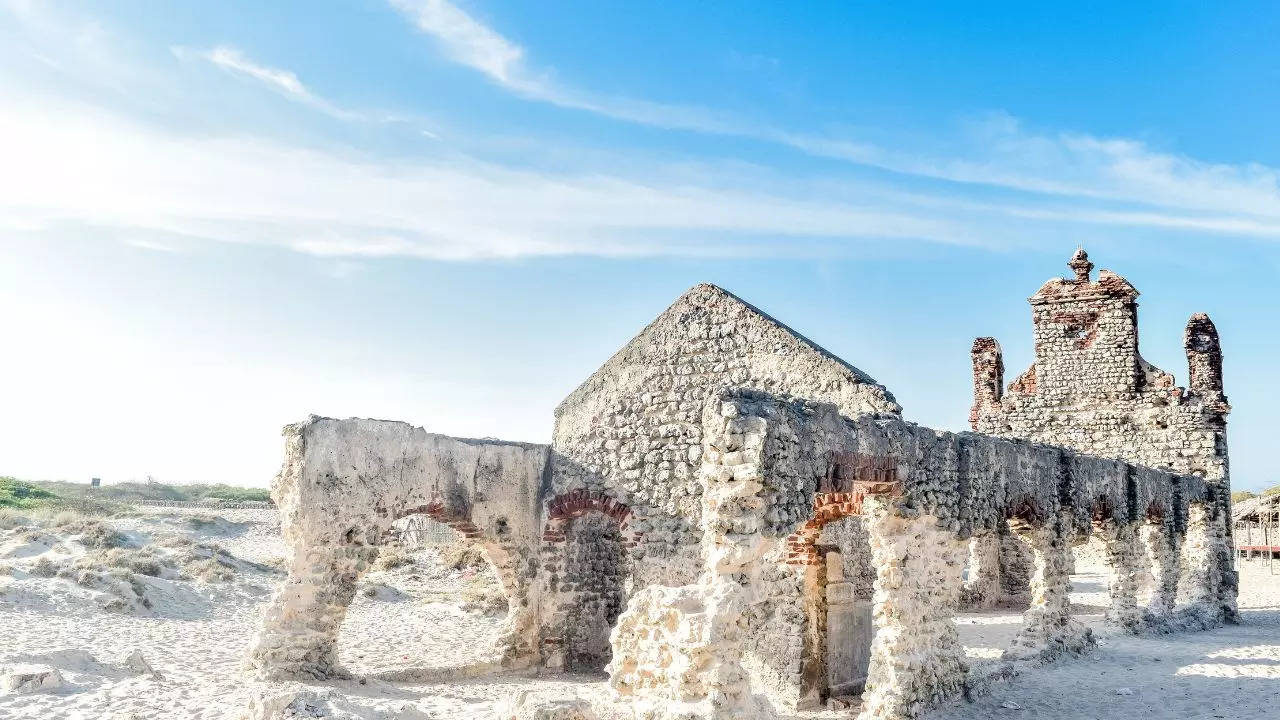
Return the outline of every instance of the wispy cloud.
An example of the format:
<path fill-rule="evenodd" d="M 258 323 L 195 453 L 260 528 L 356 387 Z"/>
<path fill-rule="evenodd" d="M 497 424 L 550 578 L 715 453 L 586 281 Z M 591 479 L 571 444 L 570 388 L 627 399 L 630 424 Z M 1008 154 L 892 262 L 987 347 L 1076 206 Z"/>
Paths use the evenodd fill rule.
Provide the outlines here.
<path fill-rule="evenodd" d="M 217 240 L 277 244 L 315 255 L 361 257 L 404 255 L 454 260 L 556 254 L 626 255 L 692 253 L 736 254 L 759 238 L 770 238 L 769 245 L 811 239 L 898 238 L 937 242 L 972 242 L 979 238 L 945 219 L 830 196 L 816 198 L 775 185 L 771 192 L 714 185 L 678 185 L 661 177 L 539 172 L 465 160 L 404 163 L 305 149 L 266 141 L 196 138 L 162 131 L 81 107 L 54 112 L 0 107 L 0 153 L 8 159 L 0 169 L 0 208 L 31 219 L 27 226 L 55 232 L 61 227 L 90 225 Z"/>
<path fill-rule="evenodd" d="M 635 101 L 603 101 L 566 89 L 528 65 L 524 50 L 442 0 L 394 0 L 419 27 L 439 38 L 447 56 L 528 97 L 644 123 L 750 136 L 895 172 L 857 181 L 857 174 L 774 170 L 744 162 L 664 162 L 642 151 L 612 150 L 610 155 L 551 170 L 534 162 L 477 161 L 452 148 L 446 156 L 409 159 L 361 154 L 347 145 L 263 140 L 251 127 L 233 134 L 192 133 L 119 106 L 86 104 L 71 84 L 70 99 L 56 97 L 57 87 L 0 85 L 0 223 L 23 235 L 44 237 L 93 229 L 101 234 L 171 246 L 170 238 L 193 239 L 274 244 L 325 258 L 411 256 L 457 260 L 545 255 L 786 254 L 839 250 L 852 243 L 909 241 L 1000 246 L 1095 237 L 1126 237 L 1134 228 L 1280 241 L 1280 195 L 1275 168 L 1210 164 L 1153 150 L 1140 142 L 1028 131 L 1006 115 L 988 117 L 955 142 L 955 156 L 939 157 L 844 139 L 828 139 L 729 123 L 713 112 Z M 349 113 L 310 87 L 294 72 L 264 64 L 229 46 L 176 51 L 328 114 Z M 72 56 L 65 72 L 92 79 L 94 66 L 77 67 Z M 175 89 L 156 97 L 184 98 L 185 79 L 170 78 Z M 559 145 L 551 148 L 559 158 L 581 155 Z M 54 55 L 59 48 L 51 37 L 40 50 Z M 99 42 L 95 51 L 111 57 L 109 43 Z M 111 61 L 127 67 L 125 55 Z"/>
<path fill-rule="evenodd" d="M 433 38 L 443 55 L 454 62 L 480 72 L 498 85 L 525 98 L 566 108 L 585 111 L 625 121 L 665 128 L 750 136 L 767 132 L 724 114 L 703 108 L 654 102 L 639 99 L 610 97 L 584 92 L 557 82 L 550 71 L 534 69 L 527 61 L 524 49 L 446 0 L 389 0 L 390 4 L 408 18 L 419 31 Z"/>
<path fill-rule="evenodd" d="M 872 143 L 785 129 L 743 120 L 710 109 L 623 98 L 603 97 L 556 82 L 552 71 L 532 69 L 523 48 L 445 0 L 388 0 L 422 32 L 434 38 L 446 58 L 485 74 L 490 80 L 524 98 L 640 124 L 749 138 L 789 147 L 806 154 L 845 161 L 913 177 L 1039 194 L 1139 203 L 1154 208 L 1249 215 L 1240 222 L 1214 225 L 1246 227 L 1258 219 L 1280 218 L 1280 170 L 1255 164 L 1239 166 L 1208 163 L 1151 149 L 1142 142 L 1123 138 L 1098 138 L 1086 134 L 1026 132 L 1015 118 L 997 113 L 976 124 L 974 134 L 967 138 L 962 157 L 936 157 L 878 146 Z M 1183 220 L 1157 223 L 1184 227 Z"/>
<path fill-rule="evenodd" d="M 288 99 L 310 107 L 340 120 L 355 121 L 366 121 L 372 119 L 369 115 L 340 107 L 313 92 L 291 71 L 272 67 L 256 62 L 237 49 L 229 46 L 217 46 L 210 49 L 200 50 L 179 46 L 175 46 L 170 49 L 177 58 L 185 60 L 194 58 L 206 61 L 229 73 L 258 82 L 270 90 Z"/>

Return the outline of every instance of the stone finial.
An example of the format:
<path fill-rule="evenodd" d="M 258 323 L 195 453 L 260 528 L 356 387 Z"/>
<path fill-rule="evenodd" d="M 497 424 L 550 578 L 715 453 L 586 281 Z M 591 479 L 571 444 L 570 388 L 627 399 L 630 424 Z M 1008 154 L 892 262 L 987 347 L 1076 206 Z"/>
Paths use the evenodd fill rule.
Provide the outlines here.
<path fill-rule="evenodd" d="M 971 352 L 973 366 L 974 400 L 970 414 L 970 425 L 976 430 L 983 410 L 998 406 L 1002 395 L 1004 368 L 1001 349 L 995 338 L 981 337 L 974 341 Z"/>
<path fill-rule="evenodd" d="M 1187 355 L 1189 368 L 1189 390 L 1210 402 L 1226 405 L 1226 399 L 1223 392 L 1222 357 L 1218 332 L 1212 320 L 1205 313 L 1195 313 L 1189 319 L 1184 335 L 1184 347 Z"/>
<path fill-rule="evenodd" d="M 1082 246 L 1077 248 L 1067 265 L 1074 271 L 1076 282 L 1089 282 L 1091 272 L 1095 265 L 1089 259 L 1087 253 Z"/>

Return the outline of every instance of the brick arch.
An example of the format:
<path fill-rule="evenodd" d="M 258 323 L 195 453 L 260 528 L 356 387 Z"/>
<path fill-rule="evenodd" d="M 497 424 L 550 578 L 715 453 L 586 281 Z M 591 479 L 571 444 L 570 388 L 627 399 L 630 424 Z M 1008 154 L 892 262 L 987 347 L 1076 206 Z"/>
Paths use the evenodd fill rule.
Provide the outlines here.
<path fill-rule="evenodd" d="M 566 531 L 572 520 L 589 513 L 598 513 L 613 519 L 617 524 L 625 545 L 633 548 L 643 535 L 630 526 L 631 512 L 630 506 L 602 493 L 581 488 L 555 496 L 547 505 L 547 518 L 543 532 L 543 541 L 551 543 L 563 542 L 566 538 Z"/>
<path fill-rule="evenodd" d="M 828 469 L 813 497 L 813 516 L 786 538 L 786 564 L 813 566 L 819 565 L 822 561 L 817 552 L 816 544 L 824 527 L 831 522 L 846 517 L 862 515 L 864 499 L 870 495 L 899 495 L 902 487 L 897 480 L 897 467 L 893 458 L 848 452 L 833 452 L 828 458 Z"/>
<path fill-rule="evenodd" d="M 785 562 L 791 565 L 819 565 L 822 561 L 816 549 L 816 545 L 823 528 L 829 523 L 846 517 L 862 515 L 862 506 L 866 495 L 860 491 L 836 492 L 815 493 L 813 503 L 814 513 L 812 517 L 786 538 L 787 552 Z"/>
<path fill-rule="evenodd" d="M 395 515 L 394 519 L 421 514 L 449 527 L 463 537 L 466 542 L 475 543 L 482 551 L 484 556 L 493 570 L 508 602 L 508 618 L 522 612 L 529 589 L 528 584 L 519 580 L 517 570 L 520 554 L 509 537 L 496 537 L 481 530 L 470 518 L 449 509 L 442 500 L 436 499 L 426 505 L 405 508 Z"/>
<path fill-rule="evenodd" d="M 550 669 L 563 670 L 572 659 L 573 651 L 565 631 L 574 601 L 573 596 L 565 594 L 560 582 L 565 570 L 565 561 L 568 548 L 568 532 L 575 519 L 590 515 L 596 515 L 607 518 L 615 524 L 621 539 L 621 562 L 628 563 L 631 550 L 638 544 L 643 535 L 631 526 L 631 507 L 605 494 L 580 488 L 557 496 L 548 502 L 540 552 L 541 560 L 540 580 L 542 584 L 539 639 L 543 664 Z"/>
<path fill-rule="evenodd" d="M 406 509 L 397 514 L 394 519 L 399 519 L 411 515 L 422 514 L 453 529 L 468 540 L 479 540 L 484 533 L 468 518 L 448 511 L 442 500 L 436 500 L 428 504 Z"/>

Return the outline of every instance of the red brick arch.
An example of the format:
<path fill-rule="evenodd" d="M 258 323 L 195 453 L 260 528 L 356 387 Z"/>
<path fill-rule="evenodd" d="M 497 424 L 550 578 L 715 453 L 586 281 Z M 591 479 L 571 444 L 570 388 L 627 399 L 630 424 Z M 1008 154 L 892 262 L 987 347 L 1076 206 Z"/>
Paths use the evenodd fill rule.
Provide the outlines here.
<path fill-rule="evenodd" d="M 898 481 L 896 463 L 892 457 L 866 455 L 861 453 L 832 453 L 828 465 L 828 471 L 821 481 L 813 499 L 813 516 L 787 538 L 786 564 L 816 566 L 822 562 L 815 546 L 825 525 L 840 518 L 862 515 L 864 499 L 870 495 L 901 495 L 901 485 Z"/>
<path fill-rule="evenodd" d="M 547 507 L 547 520 L 544 527 L 543 538 L 544 542 L 563 542 L 566 538 L 566 531 L 570 522 L 576 518 L 589 513 L 598 513 L 611 518 L 617 523 L 625 545 L 629 547 L 634 546 L 640 540 L 641 534 L 630 528 L 631 509 L 628 505 L 600 492 L 578 489 L 557 496 L 550 501 Z"/>
<path fill-rule="evenodd" d="M 482 536 L 482 531 L 472 523 L 469 517 L 462 517 L 458 515 L 449 513 L 442 500 L 436 500 L 427 505 L 408 509 L 400 513 L 399 517 L 417 514 L 424 514 L 436 521 L 441 523 L 456 531 L 469 540 L 476 540 Z"/>

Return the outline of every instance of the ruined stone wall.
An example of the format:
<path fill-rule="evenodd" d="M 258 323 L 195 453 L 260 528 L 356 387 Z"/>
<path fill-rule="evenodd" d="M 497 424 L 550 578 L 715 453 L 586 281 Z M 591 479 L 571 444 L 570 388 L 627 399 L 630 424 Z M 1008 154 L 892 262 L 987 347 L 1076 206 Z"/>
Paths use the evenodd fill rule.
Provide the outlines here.
<path fill-rule="evenodd" d="M 1217 331 L 1206 315 L 1192 315 L 1184 338 L 1189 370 L 1189 389 L 1175 387 L 1173 375 L 1151 365 L 1138 353 L 1137 290 L 1122 278 L 1104 269 L 1096 282 L 1089 279 L 1093 265 L 1081 250 L 1070 262 L 1076 278 L 1049 280 L 1030 300 L 1033 315 L 1035 362 L 1005 389 L 1000 347 L 992 338 L 979 338 L 973 345 L 975 400 L 970 419 L 974 431 L 1058 445 L 1092 455 L 1121 459 L 1142 466 L 1206 478 L 1212 489 L 1215 520 L 1229 526 L 1229 472 L 1225 425 L 1229 408 L 1222 390 L 1222 363 Z M 1219 558 L 1224 614 L 1234 616 L 1235 582 L 1228 553 Z"/>
<path fill-rule="evenodd" d="M 566 555 L 558 591 L 563 594 L 560 604 L 568 610 L 564 615 L 562 633 L 565 649 L 565 669 L 573 671 L 598 671 L 604 667 L 610 656 L 608 640 L 609 634 L 625 603 L 624 584 L 628 567 L 627 550 L 617 524 L 609 517 L 598 514 L 587 514 L 573 521 L 566 534 L 565 549 Z"/>
<path fill-rule="evenodd" d="M 818 541 L 819 546 L 831 546 L 837 548 L 842 560 L 844 580 L 851 585 L 854 600 L 871 600 L 876 572 L 871 559 L 870 539 L 865 518 L 858 516 L 850 516 L 835 520 L 824 526 Z"/>
<path fill-rule="evenodd" d="M 865 375 L 736 297 L 713 285 L 698 285 L 685 294 L 568 397 L 556 410 L 551 496 L 581 488 L 608 495 L 633 508 L 632 524 L 641 540 L 635 552 L 634 581 L 636 589 L 654 583 L 677 585 L 691 582 L 696 566 L 701 487 L 696 477 L 702 450 L 701 414 L 705 401 L 721 387 L 742 387 L 830 402 L 847 415 L 900 412 L 890 393 Z M 791 523 L 805 518 L 807 507 L 776 507 Z"/>
<path fill-rule="evenodd" d="M 1022 587 L 1008 588 L 1009 594 L 1027 595 L 1033 575 L 1060 580 L 1058 569 L 1069 560 L 1071 543 L 1091 533 L 1096 521 L 1132 534 L 1150 511 L 1173 516 L 1191 502 L 1203 502 L 1210 496 L 1202 479 L 1179 477 L 1112 459 L 1083 456 L 1055 447 L 968 433 L 954 434 L 932 430 L 890 417 L 843 418 L 831 405 L 743 391 L 721 396 L 741 414 L 764 418 L 768 428 L 764 446 L 761 497 L 765 498 L 764 537 L 786 537 L 784 569 L 771 568 L 761 577 L 765 587 L 749 611 L 743 663 L 757 684 L 781 709 L 813 699 L 813 688 L 822 676 L 822 614 L 815 580 L 825 569 L 820 549 L 829 529 L 844 516 L 862 513 L 862 498 L 853 488 L 877 480 L 882 469 L 890 466 L 901 495 L 895 506 L 930 517 L 929 528 L 901 525 L 933 544 L 950 537 L 958 546 L 949 545 L 915 570 L 958 577 L 967 555 L 967 540 L 975 534 L 994 535 L 1009 547 L 1003 562 L 1017 565 Z M 1025 645 L 1050 654 L 1081 647 L 1079 638 L 1044 634 L 1045 622 L 1037 620 Z M 1065 589 L 1043 579 L 1040 591 L 1040 615 L 1057 618 L 1066 606 Z M 1003 530 L 1007 518 L 1017 518 L 1020 527 L 1055 548 L 1037 562 L 1026 544 Z M 808 518 L 798 524 L 790 513 L 773 509 L 808 506 Z M 1133 623 L 1136 612 L 1131 601 L 1124 609 L 1124 622 Z M 918 557 L 909 554 L 903 562 L 916 564 Z M 1126 535 L 1136 552 L 1138 539 Z M 950 588 L 938 597 L 953 597 Z"/>
<path fill-rule="evenodd" d="M 510 601 L 507 625 L 493 653 L 497 661 L 531 656 L 533 623 L 530 590 L 536 567 L 538 497 L 547 471 L 548 446 L 446 437 L 400 422 L 360 419 L 313 418 L 285 428 L 285 461 L 272 486 L 272 496 L 280 510 L 282 531 L 289 550 L 288 577 L 265 611 L 263 628 L 255 640 L 249 661 L 265 676 L 325 678 L 338 671 L 334 649 L 340 626 L 359 577 L 371 566 L 397 518 L 423 512 L 479 543 L 496 570 Z"/>

